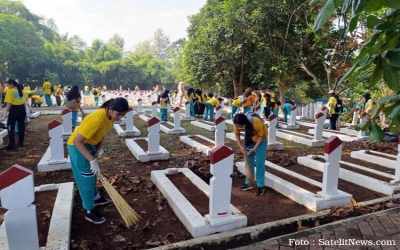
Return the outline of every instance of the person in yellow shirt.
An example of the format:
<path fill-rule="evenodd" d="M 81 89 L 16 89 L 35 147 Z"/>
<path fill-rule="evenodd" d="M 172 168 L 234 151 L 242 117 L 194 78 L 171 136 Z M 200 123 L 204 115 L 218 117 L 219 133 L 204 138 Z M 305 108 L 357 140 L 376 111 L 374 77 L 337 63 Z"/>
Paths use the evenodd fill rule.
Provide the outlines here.
<path fill-rule="evenodd" d="M 194 102 L 195 95 L 194 93 L 194 89 L 192 88 L 188 88 L 185 96 L 185 99 L 189 102 L 190 106 L 190 115 L 193 117 L 195 117 Z"/>
<path fill-rule="evenodd" d="M 256 98 L 252 95 L 252 93 L 250 89 L 243 94 L 244 98 L 242 98 L 241 104 L 243 108 L 243 112 L 246 113 L 250 111 L 251 111 L 251 109 L 256 102 Z"/>
<path fill-rule="evenodd" d="M 195 100 L 194 106 L 195 114 L 197 118 L 202 118 L 204 114 L 205 107 L 207 99 L 207 95 L 200 90 L 201 89 L 196 89 L 194 93 L 195 95 L 194 101 Z"/>
<path fill-rule="evenodd" d="M 5 101 L 5 97 L 7 92 L 9 88 L 8 83 L 6 82 L 3 89 L 2 94 L 3 98 L 2 99 L 2 104 L 6 103 L 5 102 L 4 99 Z"/>
<path fill-rule="evenodd" d="M 368 114 L 367 115 L 366 118 L 368 119 L 374 115 L 376 111 L 376 105 L 373 99 L 371 98 L 370 93 L 366 93 L 363 95 L 364 101 L 364 112 Z"/>
<path fill-rule="evenodd" d="M 72 112 L 72 124 L 73 128 L 75 128 L 77 121 L 77 115 L 78 111 L 80 111 L 83 119 L 84 113 L 80 105 L 80 102 L 82 98 L 80 93 L 79 88 L 77 85 L 74 85 L 72 89 L 68 92 L 67 99 L 67 101 L 71 101 L 76 100 L 76 105 L 74 108 L 70 108 L 70 109 Z"/>
<path fill-rule="evenodd" d="M 98 105 L 99 100 L 100 92 L 94 85 L 92 88 L 92 92 L 94 99 L 95 106 L 99 106 Z"/>
<path fill-rule="evenodd" d="M 24 85 L 24 89 L 25 93 L 26 91 L 30 91 L 31 90 L 29 85 L 25 83 Z"/>
<path fill-rule="evenodd" d="M 89 95 L 89 88 L 86 84 L 84 87 L 84 95 Z"/>
<path fill-rule="evenodd" d="M 335 92 L 334 90 L 330 90 L 328 94 L 329 96 L 328 103 L 327 103 L 329 111 L 330 116 L 329 121 L 330 119 L 329 125 L 330 123 L 330 129 L 333 130 L 337 130 L 336 123 L 337 125 L 337 120 L 339 116 L 339 112 L 337 111 L 336 110 L 337 100 L 335 96 Z"/>
<path fill-rule="evenodd" d="M 82 200 L 82 205 L 85 210 L 85 219 L 95 224 L 99 224 L 103 223 L 107 220 L 96 210 L 96 206 L 109 204 L 110 201 L 101 196 L 97 189 L 97 175 L 101 173 L 97 158 L 103 154 L 102 143 L 106 134 L 112 127 L 115 121 L 119 120 L 129 111 L 129 106 L 126 99 L 120 97 L 115 99 L 111 99 L 102 104 L 100 108 L 87 116 L 76 130 L 72 133 L 67 142 L 67 148 L 70 158 L 73 175 L 78 187 L 79 193 Z M 74 87 L 70 92 L 74 91 Z"/>
<path fill-rule="evenodd" d="M 29 94 L 28 97 L 29 98 L 31 99 L 31 106 L 34 107 L 41 107 L 41 105 L 43 102 L 40 96 L 36 95 Z"/>
<path fill-rule="evenodd" d="M 222 102 L 222 98 L 215 98 L 213 94 L 214 93 L 209 93 L 206 95 L 210 98 L 207 102 L 206 100 L 205 111 L 205 112 L 203 116 L 203 119 L 206 120 L 214 121 L 214 108 Z"/>
<path fill-rule="evenodd" d="M 254 165 L 256 168 L 256 181 L 257 189 L 255 193 L 256 196 L 260 196 L 264 195 L 265 189 L 264 181 L 265 171 L 265 162 L 267 153 L 268 135 L 268 128 L 259 117 L 256 113 L 251 112 L 244 114 L 240 113 L 235 115 L 233 119 L 234 127 L 234 132 L 236 140 L 241 152 L 247 155 L 249 160 L 250 165 L 250 169 L 254 177 Z M 254 188 L 249 185 L 249 181 L 246 177 L 245 183 L 239 189 L 243 191 L 248 190 Z M 240 132 L 245 132 L 245 136 L 244 143 L 240 138 Z"/>
<path fill-rule="evenodd" d="M 52 107 L 52 101 L 51 97 L 52 91 L 52 86 L 50 82 L 49 82 L 47 78 L 44 79 L 43 87 L 42 85 L 43 89 L 46 103 L 48 107 Z"/>
<path fill-rule="evenodd" d="M 166 90 L 158 96 L 158 100 L 157 101 L 159 105 L 160 110 L 160 114 L 161 122 L 165 122 L 168 121 L 168 104 L 170 103 L 169 96 L 169 90 Z"/>
<path fill-rule="evenodd" d="M 233 118 L 236 113 L 238 113 L 239 109 L 240 109 L 241 101 L 241 97 L 237 97 L 232 101 L 231 108 L 231 113 L 227 115 L 232 118 Z"/>
<path fill-rule="evenodd" d="M 4 91 L 1 81 L 0 83 L 0 104 L 3 104 L 4 97 L 3 96 L 3 91 Z"/>
<path fill-rule="evenodd" d="M 25 129 L 25 122 L 26 114 L 25 103 L 28 99 L 26 93 L 23 92 L 21 85 L 17 83 L 14 79 L 9 79 L 7 82 L 9 88 L 6 95 L 5 100 L 7 104 L 4 113 L 4 118 L 8 117 L 7 122 L 7 126 L 9 142 L 7 146 L 2 148 L 2 150 L 14 150 L 18 147 L 23 147 L 24 143 Z M 18 121 L 19 141 L 16 146 L 15 139 L 15 125 Z"/>
<path fill-rule="evenodd" d="M 57 106 L 61 106 L 61 96 L 63 96 L 64 98 L 63 91 L 63 87 L 64 86 L 60 85 L 58 86 L 57 87 L 57 88 L 54 94 L 56 99 Z"/>
<path fill-rule="evenodd" d="M 273 113 L 277 118 L 279 114 L 279 110 L 280 102 L 277 98 L 276 95 L 271 88 L 272 87 L 267 87 L 265 88 L 266 92 L 270 95 L 270 108 Z"/>

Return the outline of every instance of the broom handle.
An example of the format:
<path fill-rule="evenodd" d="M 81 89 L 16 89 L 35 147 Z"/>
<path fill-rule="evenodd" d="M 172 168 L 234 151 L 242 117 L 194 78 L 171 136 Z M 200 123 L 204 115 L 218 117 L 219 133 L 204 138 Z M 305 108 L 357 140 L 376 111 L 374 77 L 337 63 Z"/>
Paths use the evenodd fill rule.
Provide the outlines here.
<path fill-rule="evenodd" d="M 250 163 L 248 158 L 247 151 L 245 150 L 244 154 L 245 166 L 246 171 L 247 175 L 247 177 L 249 181 L 252 186 L 255 186 L 255 182 L 254 177 L 251 171 L 250 167 Z M 245 138 L 243 141 L 243 145 L 245 149 L 247 148 L 245 146 Z"/>

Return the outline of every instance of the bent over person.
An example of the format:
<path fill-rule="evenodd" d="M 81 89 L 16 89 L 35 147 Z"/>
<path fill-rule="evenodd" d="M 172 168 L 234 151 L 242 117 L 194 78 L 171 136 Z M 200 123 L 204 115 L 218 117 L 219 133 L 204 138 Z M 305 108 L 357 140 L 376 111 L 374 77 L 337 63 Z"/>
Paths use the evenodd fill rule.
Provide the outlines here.
<path fill-rule="evenodd" d="M 93 223 L 98 224 L 104 223 L 106 220 L 95 208 L 96 206 L 108 204 L 110 201 L 99 195 L 97 188 L 97 174 L 100 174 L 100 168 L 97 159 L 103 153 L 102 144 L 104 138 L 106 134 L 112 127 L 114 122 L 119 120 L 128 112 L 129 108 L 127 99 L 121 98 L 111 99 L 105 102 L 99 109 L 85 117 L 79 127 L 71 135 L 67 143 L 67 148 L 70 156 L 72 169 L 75 181 L 76 181 L 82 201 L 82 205 L 86 212 L 85 219 Z"/>
<path fill-rule="evenodd" d="M 247 155 L 249 160 L 250 166 L 250 170 L 254 176 L 254 166 L 256 166 L 256 182 L 257 188 L 255 194 L 256 196 L 260 196 L 264 195 L 265 189 L 264 181 L 265 175 L 265 163 L 267 151 L 268 137 L 268 129 L 259 116 L 252 112 L 244 114 L 240 113 L 235 115 L 233 119 L 234 127 L 234 132 L 236 140 L 241 152 Z M 249 181 L 247 176 L 245 182 L 240 188 L 240 190 L 244 191 L 254 188 L 249 185 Z M 240 137 L 240 132 L 244 130 L 245 136 L 244 145 Z M 254 117 L 252 113 L 256 115 Z"/>

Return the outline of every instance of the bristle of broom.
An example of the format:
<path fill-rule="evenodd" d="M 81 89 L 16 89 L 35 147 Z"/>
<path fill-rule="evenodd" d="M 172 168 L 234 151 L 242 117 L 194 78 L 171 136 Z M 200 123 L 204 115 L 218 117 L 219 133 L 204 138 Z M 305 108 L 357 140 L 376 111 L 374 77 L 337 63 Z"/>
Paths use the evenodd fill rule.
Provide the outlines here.
<path fill-rule="evenodd" d="M 123 198 L 118 192 L 103 176 L 99 175 L 98 175 L 100 180 L 102 183 L 106 191 L 110 197 L 116 207 L 122 218 L 127 228 L 129 228 L 135 224 L 136 224 L 142 219 L 131 207 Z"/>

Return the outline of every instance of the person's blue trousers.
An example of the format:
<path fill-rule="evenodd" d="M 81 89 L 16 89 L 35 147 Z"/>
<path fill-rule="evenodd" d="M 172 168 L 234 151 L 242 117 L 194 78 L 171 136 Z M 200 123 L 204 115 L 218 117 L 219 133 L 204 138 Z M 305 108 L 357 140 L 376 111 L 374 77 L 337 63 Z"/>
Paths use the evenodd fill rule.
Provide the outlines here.
<path fill-rule="evenodd" d="M 161 121 L 168 121 L 168 115 L 167 111 L 169 110 L 162 108 L 160 108 L 160 115 Z"/>
<path fill-rule="evenodd" d="M 214 106 L 207 102 L 206 101 L 205 111 L 203 116 L 204 120 L 208 120 L 209 119 L 210 121 L 214 121 Z"/>
<path fill-rule="evenodd" d="M 251 111 L 251 107 L 253 106 L 248 106 L 243 108 L 243 113 L 246 114 L 246 113 Z"/>
<path fill-rule="evenodd" d="M 70 157 L 71 165 L 74 178 L 78 187 L 79 193 L 81 197 L 82 201 L 82 205 L 84 209 L 88 210 L 92 210 L 95 206 L 94 202 L 94 198 L 98 193 L 97 184 L 97 180 L 96 176 L 90 169 L 90 163 L 79 151 L 74 145 L 67 145 L 67 149 Z M 85 144 L 86 148 L 88 149 L 90 153 L 94 154 L 96 150 L 96 146 L 87 144 Z"/>
<path fill-rule="evenodd" d="M 193 117 L 195 117 L 195 113 L 194 104 L 193 100 L 189 100 L 190 110 L 190 115 Z"/>
<path fill-rule="evenodd" d="M 72 126 L 76 126 L 77 122 L 77 113 L 79 112 L 72 110 Z"/>
<path fill-rule="evenodd" d="M 256 167 L 256 174 L 255 172 L 256 183 L 257 187 L 264 187 L 265 169 L 265 163 L 267 152 L 267 147 L 268 141 L 266 140 L 260 144 L 255 153 L 252 154 L 248 156 L 251 171 L 254 176 L 254 167 Z M 248 146 L 246 146 L 246 150 L 250 150 L 256 145 L 255 141 L 252 145 Z M 246 176 L 245 184 L 249 185 L 249 181 L 247 177 Z"/>
<path fill-rule="evenodd" d="M 233 118 L 234 116 L 238 111 L 238 107 L 237 107 L 233 105 L 231 107 L 232 110 L 230 115 L 229 113 L 229 117 Z"/>
<path fill-rule="evenodd" d="M 45 94 L 45 99 L 47 106 L 52 107 L 52 105 L 51 94 Z"/>

